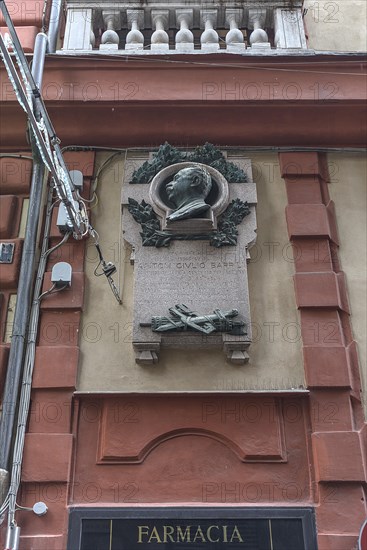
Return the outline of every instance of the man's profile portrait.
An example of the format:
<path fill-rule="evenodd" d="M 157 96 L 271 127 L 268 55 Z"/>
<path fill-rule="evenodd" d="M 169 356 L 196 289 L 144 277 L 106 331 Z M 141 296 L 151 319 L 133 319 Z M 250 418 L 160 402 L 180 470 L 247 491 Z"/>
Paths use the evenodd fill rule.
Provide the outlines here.
<path fill-rule="evenodd" d="M 183 169 L 176 173 L 173 180 L 166 185 L 166 190 L 168 198 L 177 207 L 167 218 L 168 221 L 173 221 L 190 218 L 194 218 L 208 210 L 211 206 L 204 202 L 212 187 L 212 181 L 209 173 L 202 165 L 195 165 Z"/>

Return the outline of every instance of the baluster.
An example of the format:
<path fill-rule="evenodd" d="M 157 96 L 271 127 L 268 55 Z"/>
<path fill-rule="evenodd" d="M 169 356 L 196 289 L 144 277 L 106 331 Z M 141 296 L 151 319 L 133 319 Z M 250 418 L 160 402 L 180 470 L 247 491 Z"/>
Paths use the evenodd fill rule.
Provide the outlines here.
<path fill-rule="evenodd" d="M 226 9 L 226 22 L 230 29 L 226 35 L 226 39 L 227 50 L 229 51 L 233 50 L 236 51 L 240 48 L 245 50 L 244 38 L 242 33 L 239 28 L 242 22 L 243 13 L 241 9 Z"/>
<path fill-rule="evenodd" d="M 100 50 L 118 50 L 119 41 L 119 37 L 115 30 L 116 28 L 119 29 L 121 28 L 121 21 L 120 12 L 116 10 L 102 12 L 103 20 L 106 26 L 106 31 L 102 35 L 101 41 Z"/>
<path fill-rule="evenodd" d="M 262 27 L 266 26 L 265 25 L 266 17 L 266 9 L 249 9 L 249 18 L 250 28 L 254 29 L 250 36 L 250 42 L 252 48 L 270 49 L 270 44 L 268 40 L 268 36 L 266 32 Z"/>
<path fill-rule="evenodd" d="M 193 34 L 190 30 L 189 27 L 193 25 L 193 9 L 176 9 L 176 17 L 177 25 L 180 29 L 176 34 L 175 40 L 176 46 L 176 51 L 189 52 L 194 50 L 194 38 Z"/>
<path fill-rule="evenodd" d="M 151 14 L 152 18 L 152 25 L 156 28 L 151 37 L 151 51 L 165 51 L 169 50 L 169 40 L 168 33 L 164 30 L 168 28 L 169 14 L 169 10 L 152 10 Z"/>
<path fill-rule="evenodd" d="M 93 28 L 93 21 L 94 11 L 89 8 L 69 8 L 68 7 L 64 41 L 63 46 L 63 50 L 88 50 L 92 49 L 91 33 Z"/>
<path fill-rule="evenodd" d="M 219 43 L 219 38 L 218 33 L 213 29 L 217 24 L 217 10 L 200 10 L 201 28 L 205 29 L 200 38 L 201 44 L 201 49 L 208 52 L 216 51 L 220 48 Z"/>
<path fill-rule="evenodd" d="M 274 11 L 274 21 L 275 37 L 274 41 L 277 48 L 288 48 L 307 49 L 307 45 L 302 15 L 302 10 L 298 8 L 293 10 L 288 9 L 276 8 Z"/>
<path fill-rule="evenodd" d="M 144 45 L 144 37 L 140 29 L 144 28 L 144 10 L 137 10 L 127 9 L 127 18 L 128 26 L 131 30 L 129 32 L 126 37 L 126 43 L 125 50 L 139 50 L 143 49 Z"/>
<path fill-rule="evenodd" d="M 95 43 L 96 41 L 94 32 L 92 28 L 91 27 L 90 34 L 90 45 L 92 49 L 95 47 Z"/>

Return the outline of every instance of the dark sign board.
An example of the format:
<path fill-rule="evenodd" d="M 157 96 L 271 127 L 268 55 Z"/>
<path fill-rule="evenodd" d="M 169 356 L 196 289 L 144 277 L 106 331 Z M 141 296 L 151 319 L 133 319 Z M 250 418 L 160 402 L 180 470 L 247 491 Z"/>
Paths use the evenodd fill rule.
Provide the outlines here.
<path fill-rule="evenodd" d="M 317 550 L 313 509 L 309 508 L 171 508 L 102 509 L 92 508 L 71 508 L 68 550 L 197 550 L 201 549 L 216 550 Z"/>

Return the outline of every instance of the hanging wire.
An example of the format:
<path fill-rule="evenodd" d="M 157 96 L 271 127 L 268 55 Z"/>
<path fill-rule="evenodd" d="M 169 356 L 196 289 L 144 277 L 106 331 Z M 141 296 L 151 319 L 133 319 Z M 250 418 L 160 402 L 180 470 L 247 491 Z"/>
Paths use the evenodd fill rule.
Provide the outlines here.
<path fill-rule="evenodd" d="M 44 297 L 49 295 L 54 294 L 63 290 L 69 287 L 69 284 L 67 283 L 64 285 L 60 287 L 56 287 L 56 283 L 54 283 L 51 287 L 51 288 L 44 292 L 38 297 L 38 301 L 40 302 Z"/>
<path fill-rule="evenodd" d="M 97 266 L 94 271 L 94 275 L 98 277 L 103 275 L 107 278 L 109 285 L 116 300 L 122 306 L 122 301 L 118 290 L 113 280 L 112 276 L 116 271 L 115 265 L 111 262 L 106 262 L 103 256 L 101 248 L 99 244 L 99 236 L 97 232 L 92 228 L 91 229 L 90 234 L 94 240 L 94 244 L 96 248 L 99 258 L 99 262 Z M 101 265 L 101 271 L 98 273 L 98 269 Z"/>
<path fill-rule="evenodd" d="M 81 196 L 78 190 L 76 192 L 78 199 L 83 202 L 91 205 L 90 208 L 92 209 L 96 207 L 99 201 L 98 198 L 97 194 L 94 192 L 93 193 L 92 199 L 86 199 Z"/>
<path fill-rule="evenodd" d="M 46 296 L 52 293 L 52 292 L 55 288 L 55 283 L 54 283 L 49 290 L 47 290 L 41 294 L 40 294 L 38 298 L 38 302 L 39 302 Z"/>
<path fill-rule="evenodd" d="M 41 31 L 41 32 L 45 33 L 46 31 L 46 17 L 48 2 L 48 0 L 44 0 L 44 3 L 42 13 Z"/>
<path fill-rule="evenodd" d="M 20 154 L 2 153 L 0 154 L 0 158 L 15 158 L 31 160 L 33 161 L 34 160 L 32 156 L 24 155 Z"/>
<path fill-rule="evenodd" d="M 98 180 L 101 173 L 112 160 L 119 155 L 125 153 L 125 149 L 115 152 L 106 159 L 98 169 L 96 174 L 92 180 L 92 191 L 95 193 L 98 185 Z"/>
<path fill-rule="evenodd" d="M 320 74 L 325 74 L 324 68 L 320 67 L 320 70 L 293 68 L 286 68 L 275 66 L 271 67 L 263 65 L 264 61 L 263 55 L 261 64 L 256 62 L 244 60 L 247 54 L 235 54 L 239 59 L 239 63 L 231 62 L 215 62 L 208 60 L 199 61 L 198 59 L 192 61 L 177 59 L 173 55 L 172 58 L 152 56 L 143 56 L 120 53 L 109 57 L 109 62 L 114 63 L 121 63 L 121 59 L 139 61 L 150 64 L 156 65 L 157 63 L 183 65 L 196 65 L 208 67 L 221 67 L 226 68 L 230 67 L 242 70 L 252 70 L 254 69 L 269 72 L 274 72 Z M 336 58 L 323 61 L 317 58 L 317 65 L 331 65 L 340 63 L 338 56 L 346 55 L 353 56 L 361 55 L 361 52 L 338 52 L 337 56 L 334 51 L 314 50 L 317 53 L 333 55 Z M 98 61 L 105 62 L 105 55 L 92 52 L 93 53 L 76 56 L 69 55 L 67 60 L 74 61 L 79 61 L 86 58 Z M 327 73 L 330 76 L 336 75 L 357 76 L 365 78 L 365 72 L 351 72 L 331 71 Z M 311 64 L 315 65 L 315 55 L 310 55 L 308 59 L 303 60 L 303 65 Z M 351 64 L 361 65 L 361 60 L 352 60 L 347 61 Z M 277 56 L 268 56 L 269 61 L 279 60 Z M 287 65 L 295 64 L 299 65 L 299 61 L 287 61 Z M 227 53 L 222 50 L 223 54 Z"/>

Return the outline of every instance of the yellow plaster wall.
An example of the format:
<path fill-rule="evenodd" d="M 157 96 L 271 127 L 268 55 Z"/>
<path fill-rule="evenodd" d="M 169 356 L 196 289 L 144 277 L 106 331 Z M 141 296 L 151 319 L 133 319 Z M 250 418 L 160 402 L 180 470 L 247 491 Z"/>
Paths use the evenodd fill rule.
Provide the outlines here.
<path fill-rule="evenodd" d="M 350 51 L 367 51 L 366 38 L 367 4 L 366 0 L 305 0 L 304 7 L 307 11 L 304 19 L 307 33 L 309 38 L 308 47 L 317 50 Z"/>
<path fill-rule="evenodd" d="M 123 253 L 119 255 L 120 239 L 120 196 L 123 177 L 123 161 L 117 156 L 101 175 L 98 187 L 99 203 L 93 211 L 93 223 L 100 235 L 100 241 L 106 260 L 118 261 L 120 274 L 116 279 L 122 293 L 123 305 L 119 306 L 113 297 L 105 278 L 96 278 L 93 274 L 96 264 L 93 260 L 95 254 L 92 247 L 88 247 L 88 258 L 86 267 L 87 287 L 81 334 L 81 357 L 78 391 L 193 391 L 291 389 L 304 384 L 299 321 L 294 294 L 293 277 L 294 269 L 291 250 L 288 241 L 284 211 L 286 200 L 285 186 L 280 176 L 277 155 L 271 154 L 253 155 L 254 180 L 257 184 L 258 196 L 258 242 L 251 252 L 252 258 L 248 268 L 250 300 L 252 315 L 254 343 L 249 347 L 250 363 L 244 366 L 237 366 L 227 363 L 221 350 L 206 351 L 197 349 L 184 351 L 162 350 L 158 365 L 142 367 L 135 364 L 131 340 L 133 305 L 133 282 L 134 270 L 129 261 L 129 253 L 121 243 Z M 98 155 L 99 165 L 109 155 Z"/>
<path fill-rule="evenodd" d="M 345 273 L 351 314 L 350 318 L 354 337 L 357 342 L 359 358 L 361 369 L 363 393 L 367 411 L 367 348 L 366 344 L 367 326 L 366 298 L 367 292 L 367 194 L 366 186 L 367 176 L 367 164 L 365 155 L 359 154 L 329 154 L 328 157 L 331 182 L 329 186 L 330 197 L 335 203 L 339 237 L 340 242 L 339 253 L 341 268 Z"/>

